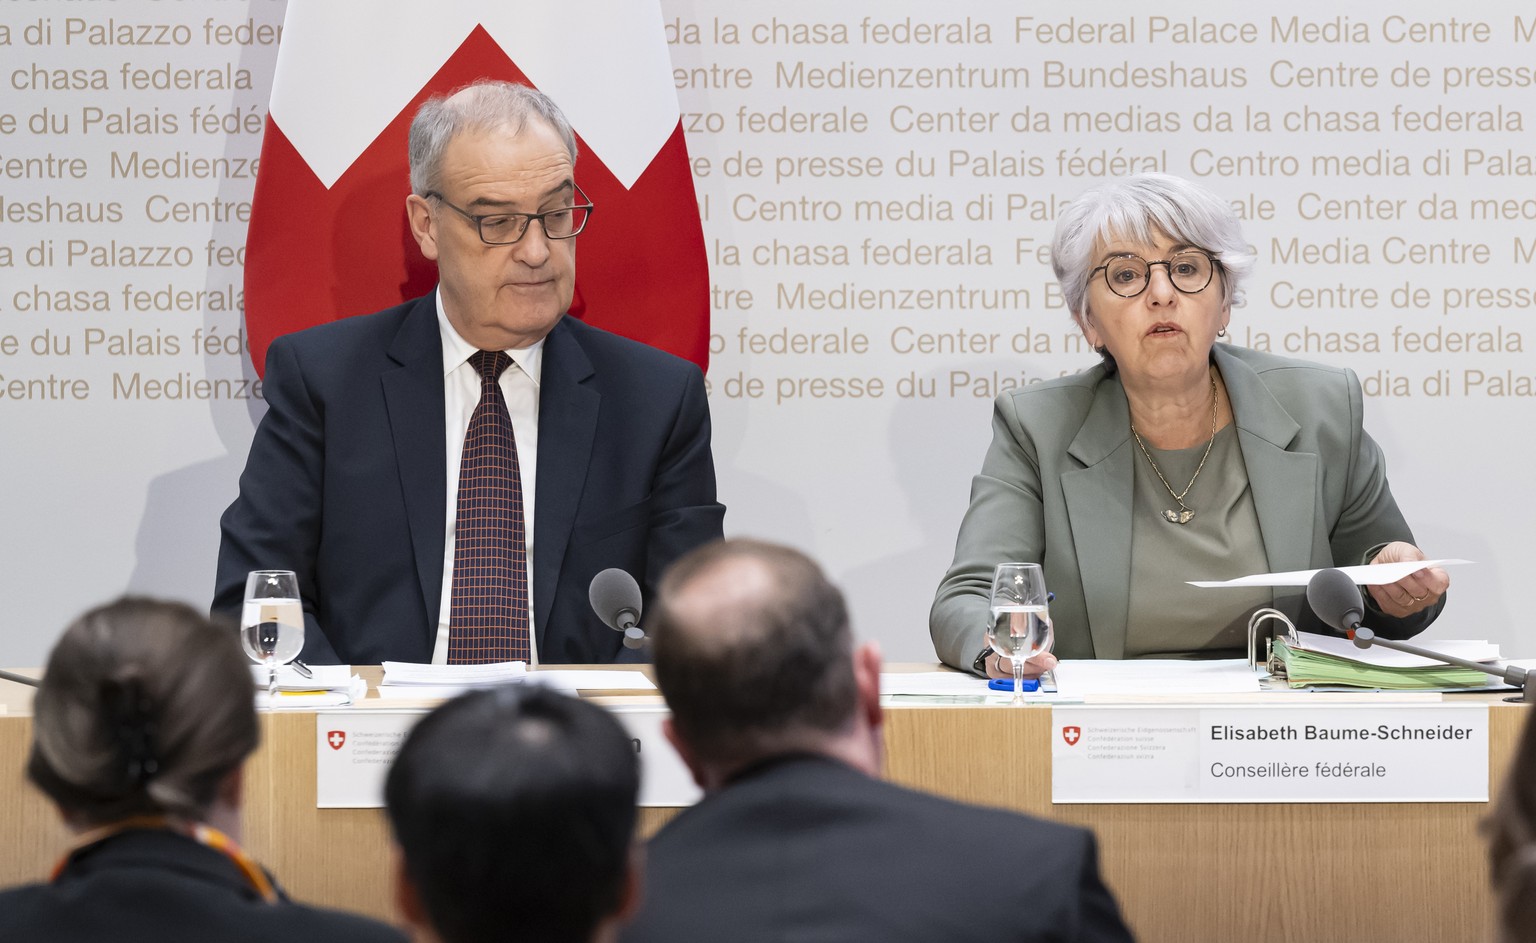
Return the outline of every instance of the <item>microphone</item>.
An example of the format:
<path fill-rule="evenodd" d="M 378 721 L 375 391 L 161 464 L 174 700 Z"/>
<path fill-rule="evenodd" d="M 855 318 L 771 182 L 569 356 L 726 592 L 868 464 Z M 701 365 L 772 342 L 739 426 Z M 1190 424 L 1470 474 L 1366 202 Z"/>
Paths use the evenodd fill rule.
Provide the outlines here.
<path fill-rule="evenodd" d="M 40 680 L 32 678 L 6 671 L 0 670 L 0 680 L 6 680 L 29 686 L 36 687 L 40 686 Z"/>
<path fill-rule="evenodd" d="M 1318 571 L 1309 582 L 1306 594 L 1308 603 L 1319 618 L 1328 625 L 1346 633 L 1356 647 L 1362 650 L 1377 645 L 1453 666 L 1479 671 L 1498 678 L 1521 691 L 1521 695 L 1504 698 L 1510 702 L 1536 703 L 1535 690 L 1527 684 L 1527 669 L 1512 665 L 1497 667 L 1432 651 L 1399 641 L 1379 638 L 1373 630 L 1360 624 L 1363 618 L 1364 604 L 1358 586 L 1339 570 L 1330 568 Z"/>
<path fill-rule="evenodd" d="M 1358 586 L 1347 576 L 1338 569 L 1326 568 L 1318 571 L 1309 581 L 1306 592 L 1308 605 L 1321 621 L 1347 635 L 1352 634 L 1364 619 L 1364 605 Z"/>
<path fill-rule="evenodd" d="M 589 601 L 594 611 L 604 623 L 611 628 L 624 634 L 623 644 L 626 648 L 635 649 L 643 647 L 647 640 L 645 634 L 638 625 L 643 605 L 641 590 L 635 579 L 627 572 L 618 568 L 608 568 L 598 573 L 589 584 Z"/>

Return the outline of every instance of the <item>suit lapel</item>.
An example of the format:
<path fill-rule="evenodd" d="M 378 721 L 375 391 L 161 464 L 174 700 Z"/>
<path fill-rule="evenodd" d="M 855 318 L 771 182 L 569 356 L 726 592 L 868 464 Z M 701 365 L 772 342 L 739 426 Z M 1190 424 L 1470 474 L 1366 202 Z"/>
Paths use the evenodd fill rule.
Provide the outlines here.
<path fill-rule="evenodd" d="M 446 524 L 446 493 L 444 391 L 441 341 L 436 314 L 436 292 L 419 299 L 407 314 L 387 353 L 399 367 L 382 373 L 381 381 L 418 577 L 431 631 L 435 632 L 440 604 Z"/>
<path fill-rule="evenodd" d="M 1089 413 L 1067 452 L 1085 467 L 1061 475 L 1096 659 L 1121 659 L 1124 653 L 1129 601 L 1131 512 L 1130 499 L 1133 493 L 1133 456 L 1129 448 L 1129 414 L 1119 382 L 1110 380 L 1098 383 Z"/>
<path fill-rule="evenodd" d="M 537 643 L 541 651 L 545 650 L 549 615 L 585 482 L 595 434 L 601 395 L 589 382 L 595 372 L 578 338 L 579 327 L 573 326 L 568 315 L 559 321 L 546 340 L 540 385 L 538 463 L 536 482 L 533 604 Z"/>
<path fill-rule="evenodd" d="M 1281 572 L 1310 568 L 1313 558 L 1319 530 L 1317 493 L 1319 463 L 1317 454 L 1288 451 L 1301 429 L 1249 365 L 1217 345 L 1216 359 L 1229 395 L 1270 571 Z"/>

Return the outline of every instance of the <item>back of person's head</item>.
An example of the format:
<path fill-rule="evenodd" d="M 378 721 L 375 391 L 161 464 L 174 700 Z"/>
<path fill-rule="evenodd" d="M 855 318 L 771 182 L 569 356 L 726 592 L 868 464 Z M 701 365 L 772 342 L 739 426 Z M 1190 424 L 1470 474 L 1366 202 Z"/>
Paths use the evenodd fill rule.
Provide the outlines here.
<path fill-rule="evenodd" d="M 851 633 L 844 597 L 810 558 L 791 548 L 753 540 L 735 539 L 709 543 L 680 558 L 665 574 L 647 627 L 652 639 L 656 680 L 670 707 L 674 732 L 698 759 L 718 763 L 739 763 L 816 744 L 849 728 L 858 707 Z"/>
<path fill-rule="evenodd" d="M 572 943 L 589 940 L 605 919 L 623 915 L 637 902 L 631 856 L 638 789 L 638 762 L 630 736 L 604 709 L 530 684 L 468 694 L 443 705 L 417 725 L 406 739 L 387 778 L 385 799 L 410 891 L 402 906 L 413 923 L 425 922 L 444 943 L 467 943 L 511 939 L 536 943 Z"/>
<path fill-rule="evenodd" d="M 1536 943 L 1536 725 L 1527 718 L 1519 745 L 1498 799 L 1484 827 L 1489 836 L 1491 872 L 1498 913 L 1498 940 L 1502 943 Z"/>
<path fill-rule="evenodd" d="M 79 826 L 99 825 L 138 815 L 168 815 L 197 820 L 205 817 L 227 775 L 238 769 L 259 742 L 252 677 L 234 631 L 214 625 L 206 616 L 183 604 L 140 598 L 125 598 L 85 613 L 66 629 L 49 657 L 44 678 L 34 700 L 34 740 L 28 766 L 28 777 Z"/>

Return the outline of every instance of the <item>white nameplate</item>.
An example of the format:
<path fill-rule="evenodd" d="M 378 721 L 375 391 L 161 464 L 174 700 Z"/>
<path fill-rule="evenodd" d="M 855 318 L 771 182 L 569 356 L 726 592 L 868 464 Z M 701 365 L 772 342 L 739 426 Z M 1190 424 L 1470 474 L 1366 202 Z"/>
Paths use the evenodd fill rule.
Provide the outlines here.
<path fill-rule="evenodd" d="M 694 805 L 703 795 L 689 770 L 663 733 L 662 724 L 669 716 L 669 710 L 659 706 L 611 706 L 607 708 L 628 732 L 640 757 L 641 778 L 638 805 L 642 807 L 684 807 Z"/>
<path fill-rule="evenodd" d="M 318 808 L 382 808 L 386 774 L 407 733 L 428 711 L 422 710 L 317 711 L 316 716 L 317 767 L 316 791 Z M 610 707 L 610 711 L 628 732 L 641 759 L 640 806 L 645 807 L 680 807 L 694 804 L 701 795 L 686 767 L 662 734 L 661 726 L 668 713 L 662 706 Z"/>
<path fill-rule="evenodd" d="M 1327 706 L 1198 707 L 1153 705 L 1059 706 L 1052 708 L 1052 802 L 1060 803 L 1475 802 L 1488 801 L 1488 716 L 1485 704 L 1457 704 L 1356 707 L 1335 704 Z"/>

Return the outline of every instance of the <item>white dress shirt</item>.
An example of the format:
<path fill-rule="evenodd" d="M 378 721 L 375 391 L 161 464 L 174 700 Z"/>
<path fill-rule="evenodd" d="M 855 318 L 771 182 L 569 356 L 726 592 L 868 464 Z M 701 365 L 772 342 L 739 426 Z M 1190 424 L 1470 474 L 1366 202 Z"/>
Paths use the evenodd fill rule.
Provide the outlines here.
<path fill-rule="evenodd" d="M 468 425 L 481 396 L 481 379 L 468 360 L 478 350 L 462 338 L 447 319 L 440 290 L 435 300 L 443 354 L 447 488 L 443 578 L 438 627 L 432 658 L 433 664 L 445 664 L 448 654 L 459 475 L 463 445 Z M 528 348 L 505 350 L 513 362 L 498 378 L 514 431 L 523 499 L 526 558 L 528 570 L 529 636 L 530 666 L 538 664 L 532 619 L 535 500 L 537 461 L 539 394 L 544 340 Z"/>

